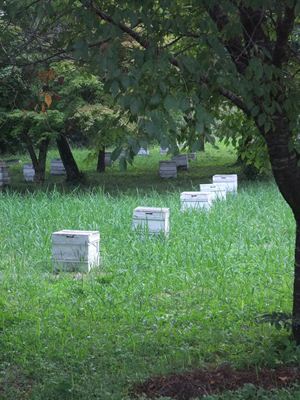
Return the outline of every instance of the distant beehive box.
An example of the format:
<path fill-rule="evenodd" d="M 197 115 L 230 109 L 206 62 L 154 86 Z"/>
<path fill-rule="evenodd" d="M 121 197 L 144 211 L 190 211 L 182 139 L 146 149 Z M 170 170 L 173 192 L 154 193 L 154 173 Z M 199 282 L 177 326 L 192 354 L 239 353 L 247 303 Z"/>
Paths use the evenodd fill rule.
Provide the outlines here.
<path fill-rule="evenodd" d="M 159 174 L 161 178 L 177 178 L 177 167 L 176 162 L 172 161 L 160 161 L 159 164 Z"/>
<path fill-rule="evenodd" d="M 143 232 L 147 232 L 152 235 L 156 235 L 161 234 L 168 236 L 169 232 L 169 208 L 163 208 L 141 207 L 136 207 L 133 212 L 133 219 L 132 228 L 135 230 L 139 230 Z"/>
<path fill-rule="evenodd" d="M 160 147 L 160 155 L 164 155 L 168 153 L 168 148 L 166 148 Z"/>
<path fill-rule="evenodd" d="M 9 174 L 8 167 L 5 161 L 0 161 L 0 187 L 3 186 L 8 185 L 10 183 L 10 179 Z"/>
<path fill-rule="evenodd" d="M 35 173 L 35 171 L 32 164 L 24 164 L 23 168 L 23 172 L 24 180 L 28 182 L 33 181 L 34 181 Z"/>
<path fill-rule="evenodd" d="M 109 166 L 108 167 L 112 166 L 111 154 L 113 153 L 109 152 L 105 152 L 105 166 Z"/>
<path fill-rule="evenodd" d="M 223 175 L 214 175 L 213 178 L 213 183 L 221 183 L 225 184 L 226 188 L 226 189 L 228 192 L 237 193 L 238 183 L 238 176 L 235 174 L 225 174 Z"/>
<path fill-rule="evenodd" d="M 188 154 L 188 159 L 189 161 L 196 160 L 197 156 L 195 152 L 191 153 Z"/>
<path fill-rule="evenodd" d="M 189 157 L 185 154 L 181 155 L 177 155 L 172 157 L 172 161 L 174 161 L 175 162 L 178 169 L 187 170 L 189 166 L 188 158 Z"/>
<path fill-rule="evenodd" d="M 180 196 L 181 206 L 181 211 L 185 211 L 190 209 L 209 210 L 212 205 L 213 201 L 215 198 L 215 193 L 211 192 L 200 192 L 202 191 L 196 192 L 182 192 Z"/>
<path fill-rule="evenodd" d="M 50 171 L 51 175 L 65 175 L 66 172 L 63 164 L 61 159 L 53 159 L 51 160 L 51 164 Z"/>
<path fill-rule="evenodd" d="M 89 272 L 91 268 L 99 265 L 99 253 L 100 235 L 98 231 L 65 230 L 52 233 L 52 259 L 56 270 L 61 270 L 69 272 L 74 271 L 85 272 Z"/>
<path fill-rule="evenodd" d="M 148 156 L 150 154 L 148 149 L 144 148 L 140 148 L 139 152 L 138 150 L 138 155 L 141 156 Z"/>
<path fill-rule="evenodd" d="M 214 183 L 212 184 L 200 184 L 200 191 L 203 192 L 212 192 L 216 194 L 216 199 L 225 200 L 226 198 L 226 184 L 224 183 Z"/>

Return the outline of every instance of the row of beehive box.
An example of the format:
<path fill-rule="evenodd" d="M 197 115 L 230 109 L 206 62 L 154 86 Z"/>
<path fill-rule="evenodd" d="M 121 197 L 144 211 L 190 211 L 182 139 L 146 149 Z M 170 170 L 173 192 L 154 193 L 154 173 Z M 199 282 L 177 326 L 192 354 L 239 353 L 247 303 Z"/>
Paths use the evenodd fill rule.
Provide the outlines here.
<path fill-rule="evenodd" d="M 99 255 L 100 233 L 95 231 L 61 230 L 52 234 L 52 256 L 56 269 L 62 269 L 66 271 L 73 271 L 88 272 L 94 266 L 98 266 L 100 261 Z M 200 192 L 184 192 L 180 194 L 181 206 L 181 210 L 184 211 L 191 209 L 208 210 L 216 199 L 220 200 L 225 199 L 228 192 L 237 193 L 237 175 L 214 175 L 212 184 L 200 184 Z M 132 228 L 139 231 L 144 234 L 169 236 L 170 224 L 169 222 L 170 212 L 169 208 L 138 207 L 133 210 Z"/>
<path fill-rule="evenodd" d="M 161 161 L 159 163 L 159 174 L 161 178 L 176 178 L 177 176 L 177 171 L 180 170 L 188 170 L 189 166 L 189 161 L 197 159 L 196 158 L 196 153 L 191 153 L 187 154 L 181 154 L 174 156 L 173 156 L 171 160 L 167 160 Z"/>
<path fill-rule="evenodd" d="M 191 154 L 174 156 L 171 161 L 160 161 L 160 176 L 163 178 L 168 178 L 177 177 L 177 169 L 188 169 L 188 164 L 189 160 L 195 159 L 197 153 L 189 153 Z M 66 173 L 63 163 L 61 159 L 52 159 L 50 165 L 50 174 L 59 176 L 60 175 L 65 175 Z M 8 167 L 4 161 L 0 161 L 0 186 L 7 185 L 10 181 Z M 23 175 L 26 182 L 34 181 L 35 171 L 33 165 L 29 163 L 25 163 L 23 167 Z M 112 166 L 111 152 L 105 152 L 105 166 Z M 137 155 L 149 155 L 149 150 L 141 148 Z M 166 154 L 168 150 L 161 148 L 161 154 Z"/>

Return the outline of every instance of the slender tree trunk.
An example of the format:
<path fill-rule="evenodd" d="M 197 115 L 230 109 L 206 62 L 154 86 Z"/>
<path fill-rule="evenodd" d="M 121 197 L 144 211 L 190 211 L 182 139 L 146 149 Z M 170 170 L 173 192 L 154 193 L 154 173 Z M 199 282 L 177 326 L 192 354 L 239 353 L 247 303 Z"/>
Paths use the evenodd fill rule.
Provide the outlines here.
<path fill-rule="evenodd" d="M 44 138 L 46 139 L 42 140 L 39 146 L 38 166 L 38 167 L 35 171 L 35 179 L 33 179 L 37 182 L 44 182 L 45 178 L 46 166 L 47 153 L 50 140 L 49 138 Z"/>
<path fill-rule="evenodd" d="M 63 134 L 59 134 L 56 139 L 57 145 L 60 155 L 62 161 L 65 169 L 67 177 L 67 181 L 71 181 L 75 182 L 81 180 L 82 176 L 82 175 L 79 170 L 76 162 L 74 158 L 70 147 L 68 141 L 64 135 Z"/>
<path fill-rule="evenodd" d="M 300 223 L 299 219 L 296 223 L 296 233 L 295 254 L 294 277 L 293 305 L 293 327 L 292 325 L 293 332 L 293 336 L 295 340 L 298 345 L 300 344 Z"/>
<path fill-rule="evenodd" d="M 103 147 L 99 150 L 98 154 L 97 171 L 97 172 L 102 173 L 106 172 L 105 171 L 105 147 Z"/>
<path fill-rule="evenodd" d="M 199 151 L 203 151 L 204 153 L 205 149 L 205 139 L 204 135 L 200 137 L 200 146 Z"/>
<path fill-rule="evenodd" d="M 37 157 L 32 141 L 30 137 L 27 132 L 23 132 L 22 137 L 25 143 L 30 156 L 35 173 L 34 180 L 36 183 L 40 183 L 44 182 L 45 178 L 46 160 L 48 148 L 50 142 L 50 138 L 46 138 L 41 141 L 39 145 L 39 156 Z"/>

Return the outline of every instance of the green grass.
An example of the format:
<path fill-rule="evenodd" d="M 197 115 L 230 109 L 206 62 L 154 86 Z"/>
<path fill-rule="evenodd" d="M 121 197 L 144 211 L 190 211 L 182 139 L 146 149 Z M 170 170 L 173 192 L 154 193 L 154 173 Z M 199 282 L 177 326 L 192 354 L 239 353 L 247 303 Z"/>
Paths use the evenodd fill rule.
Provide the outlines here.
<path fill-rule="evenodd" d="M 178 182 L 161 184 L 155 176 L 157 154 L 152 159 L 139 159 L 140 169 L 134 167 L 125 174 L 114 170 L 107 175 L 105 186 L 112 188 L 111 192 L 95 187 L 90 190 L 76 190 L 66 193 L 54 190 L 19 193 L 13 190 L 0 193 L 0 396 L 4 400 L 71 399 L 126 399 L 131 385 L 154 374 L 185 370 L 196 367 L 217 365 L 227 360 L 236 367 L 272 365 L 300 361 L 300 353 L 290 342 L 289 333 L 256 321 L 258 315 L 269 312 L 289 312 L 291 308 L 294 232 L 293 216 L 272 182 L 242 183 L 238 196 L 216 203 L 210 212 L 180 213 L 179 194 L 181 188 L 196 188 L 208 173 L 233 171 L 234 153 L 213 161 L 214 149 L 208 153 L 190 172 L 182 174 Z M 74 274 L 53 274 L 51 262 L 51 232 L 62 229 L 100 230 L 102 267 L 78 279 Z M 131 230 L 132 209 L 139 205 L 171 207 L 171 230 L 169 239 L 142 239 Z M 246 387 L 241 394 L 226 395 L 210 399 L 299 399 L 297 390 L 258 393 Z M 20 188 L 18 175 L 13 181 L 13 187 Z M 110 181 L 115 176 L 120 186 Z"/>

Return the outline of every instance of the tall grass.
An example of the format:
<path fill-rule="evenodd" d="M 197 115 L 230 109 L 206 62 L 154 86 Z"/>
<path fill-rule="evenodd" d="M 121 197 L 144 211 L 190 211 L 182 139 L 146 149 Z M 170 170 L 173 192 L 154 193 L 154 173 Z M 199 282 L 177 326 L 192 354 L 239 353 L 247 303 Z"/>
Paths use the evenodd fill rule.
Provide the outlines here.
<path fill-rule="evenodd" d="M 126 193 L 113 196 L 100 189 L 85 193 L 76 191 L 66 194 L 55 191 L 20 194 L 9 192 L 0 194 L 0 349 L 1 370 L 0 395 L 4 399 L 125 399 L 131 383 L 150 375 L 221 363 L 227 360 L 236 366 L 257 365 L 271 365 L 298 360 L 299 352 L 290 345 L 287 331 L 278 331 L 267 324 L 258 324 L 256 316 L 269 312 L 290 312 L 291 306 L 294 222 L 289 209 L 271 182 L 243 185 L 237 196 L 230 196 L 226 202 L 217 202 L 209 212 L 180 212 L 179 192 L 175 191 L 159 194 L 155 191 Z M 54 275 L 51 263 L 51 232 L 62 229 L 99 230 L 101 235 L 101 266 L 88 275 L 64 274 Z M 132 209 L 139 205 L 171 207 L 171 229 L 169 239 L 141 238 L 131 230 Z"/>

